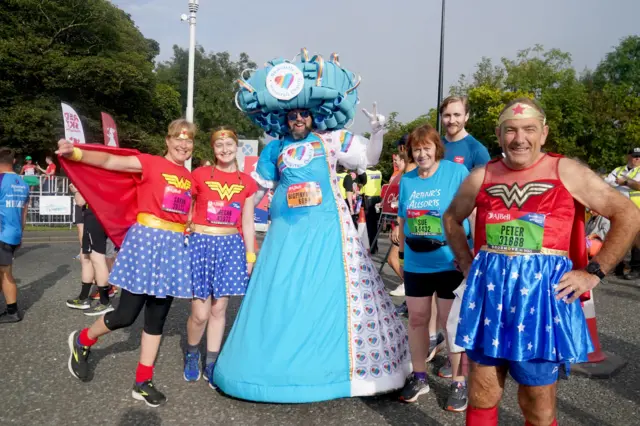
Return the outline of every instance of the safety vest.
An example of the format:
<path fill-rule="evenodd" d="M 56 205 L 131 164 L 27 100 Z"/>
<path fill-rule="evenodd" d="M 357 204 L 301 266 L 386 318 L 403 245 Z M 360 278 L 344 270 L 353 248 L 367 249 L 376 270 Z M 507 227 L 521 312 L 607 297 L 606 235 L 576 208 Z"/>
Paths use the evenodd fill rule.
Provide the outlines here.
<path fill-rule="evenodd" d="M 346 199 L 346 192 L 344 186 L 344 180 L 347 174 L 348 173 L 344 172 L 342 173 L 338 173 L 337 176 L 339 179 L 338 185 L 339 185 L 340 192 L 342 196 L 343 199 Z"/>
<path fill-rule="evenodd" d="M 629 198 L 636 206 L 640 208 L 640 191 L 637 191 L 630 188 L 629 191 Z M 634 179 L 640 171 L 640 167 L 637 167 L 630 170 L 624 177 L 630 180 Z M 626 170 L 626 166 L 620 166 L 613 171 L 617 178 L 621 177 Z"/>
<path fill-rule="evenodd" d="M 380 171 L 374 170 L 366 170 L 367 180 L 361 191 L 364 196 L 370 197 L 381 196 L 382 180 L 382 175 Z"/>

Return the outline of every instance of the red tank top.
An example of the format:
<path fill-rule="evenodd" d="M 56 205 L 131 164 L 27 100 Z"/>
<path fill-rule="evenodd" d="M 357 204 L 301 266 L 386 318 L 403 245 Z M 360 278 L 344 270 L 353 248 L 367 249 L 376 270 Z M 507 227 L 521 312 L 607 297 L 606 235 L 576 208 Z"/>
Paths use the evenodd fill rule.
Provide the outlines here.
<path fill-rule="evenodd" d="M 528 169 L 518 170 L 509 169 L 500 158 L 493 160 L 487 164 L 484 180 L 476 199 L 477 212 L 475 230 L 475 251 L 486 249 L 512 253 L 541 253 L 558 254 L 570 256 L 574 263 L 574 268 L 583 268 L 586 264 L 586 248 L 584 242 L 584 207 L 575 201 L 560 179 L 558 172 L 558 164 L 561 156 L 553 154 L 546 154 Z"/>

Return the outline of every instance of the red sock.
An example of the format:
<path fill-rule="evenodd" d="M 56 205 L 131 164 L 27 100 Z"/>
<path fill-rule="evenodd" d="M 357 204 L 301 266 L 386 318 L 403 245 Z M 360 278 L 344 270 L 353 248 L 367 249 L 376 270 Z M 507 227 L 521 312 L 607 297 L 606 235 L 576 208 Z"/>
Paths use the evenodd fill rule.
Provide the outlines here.
<path fill-rule="evenodd" d="M 497 406 L 487 409 L 477 408 L 469 406 L 466 413 L 466 426 L 498 426 L 498 410 Z"/>
<path fill-rule="evenodd" d="M 146 381 L 151 380 L 153 376 L 153 371 L 154 367 L 152 366 L 147 366 L 140 363 L 139 362 L 137 367 L 136 374 L 136 380 L 135 378 L 136 383 L 142 383 Z"/>
<path fill-rule="evenodd" d="M 89 328 L 84 328 L 80 333 L 78 339 L 78 343 L 82 346 L 84 346 L 89 347 L 95 344 L 98 340 L 99 339 L 93 339 L 89 338 L 88 333 Z"/>
<path fill-rule="evenodd" d="M 557 419 L 554 419 L 552 423 L 548 426 L 558 426 Z M 533 426 L 530 422 L 526 421 L 525 424 L 525 426 Z"/>

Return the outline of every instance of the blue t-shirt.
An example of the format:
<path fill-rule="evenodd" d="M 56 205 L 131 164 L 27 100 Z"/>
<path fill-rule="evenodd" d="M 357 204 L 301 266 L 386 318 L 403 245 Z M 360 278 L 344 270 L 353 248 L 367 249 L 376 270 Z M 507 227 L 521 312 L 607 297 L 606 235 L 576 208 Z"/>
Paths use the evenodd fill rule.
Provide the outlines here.
<path fill-rule="evenodd" d="M 419 178 L 417 168 L 403 175 L 400 182 L 400 190 L 398 202 L 398 216 L 404 219 L 404 233 L 406 238 L 429 238 L 443 241 L 445 238 L 442 217 L 452 201 L 464 179 L 468 176 L 469 172 L 463 165 L 454 163 L 446 160 L 441 160 L 439 166 L 434 175 L 428 178 Z M 431 252 L 413 252 L 405 241 L 404 249 L 405 257 L 404 270 L 409 272 L 422 273 L 431 273 L 455 270 L 453 253 L 448 245 Z M 465 219 L 464 224 L 466 234 L 470 232 L 469 223 Z"/>
<path fill-rule="evenodd" d="M 470 171 L 475 168 L 487 164 L 490 159 L 489 153 L 486 147 L 472 136 L 468 135 L 464 138 L 455 142 L 448 142 L 443 136 L 442 140 L 445 146 L 445 152 L 444 159 L 457 163 L 462 164 Z"/>
<path fill-rule="evenodd" d="M 26 206 L 29 198 L 29 187 L 23 180 L 23 179 L 14 173 L 0 173 L 0 241 L 13 245 L 17 245 L 21 243 L 22 237 L 22 214 L 24 206 Z"/>

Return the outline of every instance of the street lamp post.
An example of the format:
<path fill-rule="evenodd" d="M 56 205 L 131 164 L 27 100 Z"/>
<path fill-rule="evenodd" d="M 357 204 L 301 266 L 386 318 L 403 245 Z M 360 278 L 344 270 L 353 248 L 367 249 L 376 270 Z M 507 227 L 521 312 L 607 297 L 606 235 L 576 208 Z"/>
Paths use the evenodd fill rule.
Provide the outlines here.
<path fill-rule="evenodd" d="M 445 24 L 445 6 L 446 0 L 442 0 L 441 15 L 441 33 L 440 48 L 439 71 L 438 89 L 437 100 L 437 129 L 440 134 L 441 132 L 441 122 L 440 111 L 439 109 L 442 102 L 443 71 L 444 55 L 444 46 Z"/>
<path fill-rule="evenodd" d="M 186 118 L 189 122 L 193 122 L 194 116 L 193 100 L 194 94 L 194 74 L 195 54 L 196 32 L 196 16 L 199 6 L 199 0 L 189 0 L 188 4 L 189 8 L 189 15 L 182 15 L 182 20 L 189 22 L 190 33 L 189 44 L 189 54 L 187 95 Z M 184 164 L 190 171 L 191 167 L 191 158 Z"/>

